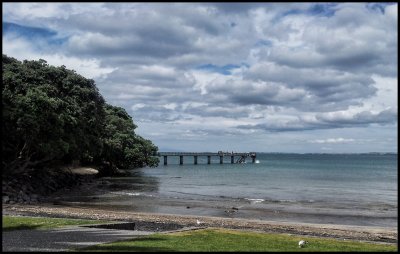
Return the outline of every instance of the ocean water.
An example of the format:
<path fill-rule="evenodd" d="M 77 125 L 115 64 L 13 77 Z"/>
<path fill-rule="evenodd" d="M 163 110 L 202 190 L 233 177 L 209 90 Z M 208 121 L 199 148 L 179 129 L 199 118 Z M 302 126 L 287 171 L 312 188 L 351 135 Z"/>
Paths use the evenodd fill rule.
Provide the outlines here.
<path fill-rule="evenodd" d="M 133 211 L 243 218 L 294 222 L 393 227 L 397 227 L 398 213 L 398 183 L 397 154 L 268 154 L 257 153 L 257 163 L 252 163 L 250 158 L 243 164 L 230 164 L 230 156 L 226 156 L 223 164 L 219 164 L 219 157 L 212 158 L 211 164 L 207 165 L 207 157 L 198 156 L 198 165 L 193 165 L 193 156 L 184 156 L 184 165 L 179 165 L 179 157 L 168 157 L 168 165 L 163 165 L 163 158 L 160 158 L 160 165 L 155 168 L 136 169 L 131 171 L 132 176 L 127 178 L 108 178 L 114 182 L 125 183 L 127 187 L 99 196 L 96 203 Z"/>
<path fill-rule="evenodd" d="M 205 158 L 199 158 L 199 165 L 193 165 L 193 157 L 185 157 L 184 165 L 180 165 L 170 157 L 168 166 L 161 165 L 153 169 L 148 168 L 140 170 L 146 175 L 156 177 L 159 181 L 159 195 L 184 197 L 200 196 L 195 199 L 206 199 L 222 197 L 255 200 L 266 202 L 280 202 L 319 203 L 329 205 L 329 207 L 342 206 L 361 207 L 368 208 L 372 206 L 390 207 L 397 206 L 397 155 L 392 154 L 258 154 L 257 163 L 251 163 L 251 159 L 247 159 L 246 164 L 230 164 L 230 156 L 225 158 L 224 164 L 219 164 L 219 159 L 208 166 Z"/>

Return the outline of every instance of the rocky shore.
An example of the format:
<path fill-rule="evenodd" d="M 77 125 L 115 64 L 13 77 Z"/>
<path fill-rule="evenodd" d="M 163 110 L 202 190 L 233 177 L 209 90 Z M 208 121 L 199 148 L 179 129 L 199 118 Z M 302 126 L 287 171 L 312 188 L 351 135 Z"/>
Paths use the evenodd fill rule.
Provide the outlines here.
<path fill-rule="evenodd" d="M 71 168 L 65 167 L 67 168 L 62 168 L 53 170 L 39 171 L 32 172 L 4 179 L 2 179 L 2 203 L 5 204 L 37 204 L 35 203 L 46 201 L 46 197 L 50 194 L 60 190 L 65 190 L 67 191 L 71 188 L 90 183 L 90 182 L 94 181 L 97 170 L 90 168 L 77 167 Z"/>
<path fill-rule="evenodd" d="M 397 227 L 392 229 L 375 227 L 313 224 L 290 223 L 255 220 L 225 218 L 215 217 L 174 215 L 166 214 L 142 213 L 88 208 L 72 207 L 48 204 L 34 205 L 7 204 L 3 206 L 3 214 L 53 217 L 77 218 L 103 220 L 133 222 L 149 222 L 161 224 L 175 224 L 181 227 L 212 227 L 236 229 L 276 233 L 322 237 L 341 239 L 378 242 L 385 243 L 397 243 L 398 239 Z"/>

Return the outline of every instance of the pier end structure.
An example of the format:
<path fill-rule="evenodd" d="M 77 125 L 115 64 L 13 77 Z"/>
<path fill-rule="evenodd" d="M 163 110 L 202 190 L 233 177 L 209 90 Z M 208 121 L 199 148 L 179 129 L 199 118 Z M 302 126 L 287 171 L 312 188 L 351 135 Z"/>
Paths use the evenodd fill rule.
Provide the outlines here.
<path fill-rule="evenodd" d="M 164 157 L 164 165 L 168 165 L 168 156 L 179 156 L 179 164 L 183 166 L 183 157 L 186 156 L 193 156 L 193 161 L 194 165 L 198 165 L 198 157 L 201 156 L 207 156 L 207 164 L 211 164 L 211 157 L 213 156 L 217 156 L 220 158 L 219 163 L 222 164 L 224 163 L 224 157 L 226 156 L 230 156 L 231 158 L 231 164 L 238 163 L 244 163 L 247 157 L 249 157 L 252 159 L 252 163 L 255 163 L 256 157 L 256 152 L 248 152 L 244 153 L 234 152 L 224 152 L 220 151 L 216 153 L 208 152 L 160 152 L 156 154 L 160 157 Z M 239 157 L 239 158 L 235 163 L 235 157 Z"/>

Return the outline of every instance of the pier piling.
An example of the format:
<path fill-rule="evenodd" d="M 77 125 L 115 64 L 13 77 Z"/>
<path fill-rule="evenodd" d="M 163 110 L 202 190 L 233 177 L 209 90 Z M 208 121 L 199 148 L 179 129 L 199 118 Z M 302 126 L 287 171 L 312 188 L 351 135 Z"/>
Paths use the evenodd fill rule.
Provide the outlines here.
<path fill-rule="evenodd" d="M 252 157 L 252 162 L 255 163 L 256 157 L 256 153 L 254 152 L 243 153 L 225 152 L 219 151 L 218 153 L 204 152 L 160 152 L 156 154 L 161 157 L 162 156 L 164 160 L 164 165 L 168 165 L 168 156 L 179 156 L 179 164 L 183 166 L 183 157 L 186 156 L 193 156 L 193 160 L 195 165 L 199 164 L 198 163 L 198 156 L 207 156 L 207 164 L 211 164 L 211 156 L 219 156 L 220 158 L 220 164 L 224 164 L 224 156 L 230 156 L 231 158 L 231 164 L 238 163 L 245 163 L 245 159 L 248 157 Z M 235 156 L 240 156 L 239 160 L 235 162 Z"/>

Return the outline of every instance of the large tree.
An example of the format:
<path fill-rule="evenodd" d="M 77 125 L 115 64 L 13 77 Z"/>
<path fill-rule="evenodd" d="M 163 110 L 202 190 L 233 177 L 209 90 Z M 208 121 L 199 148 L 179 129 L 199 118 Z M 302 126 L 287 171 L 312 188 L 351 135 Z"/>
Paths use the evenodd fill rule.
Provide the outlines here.
<path fill-rule="evenodd" d="M 114 115 L 109 109 L 115 108 L 105 103 L 93 80 L 87 79 L 64 66 L 58 67 L 50 66 L 43 60 L 21 62 L 13 58 L 3 55 L 2 112 L 2 130 L 3 174 L 15 174 L 50 165 L 68 163 L 74 160 L 83 161 L 87 163 L 99 163 L 99 158 L 105 155 L 105 161 L 123 168 L 128 168 L 148 165 L 153 166 L 157 164 L 157 159 L 147 157 L 158 149 L 150 142 L 134 134 L 135 125 L 129 115 L 123 116 L 127 128 L 111 128 L 115 117 L 118 118 L 121 114 Z M 113 151 L 112 139 L 121 135 L 130 135 L 135 137 L 124 143 L 122 151 Z M 122 163 L 118 161 L 121 157 L 125 159 Z M 120 157 L 113 155 L 123 153 Z"/>
<path fill-rule="evenodd" d="M 108 165 L 111 170 L 121 169 L 134 167 L 155 166 L 158 164 L 158 158 L 152 157 L 157 153 L 158 148 L 152 144 L 152 142 L 141 137 L 135 134 L 134 130 L 137 126 L 133 122 L 132 118 L 128 114 L 123 108 L 109 105 L 105 105 L 105 110 L 106 114 L 105 121 L 105 129 L 103 153 L 101 154 L 100 159 Z"/>

